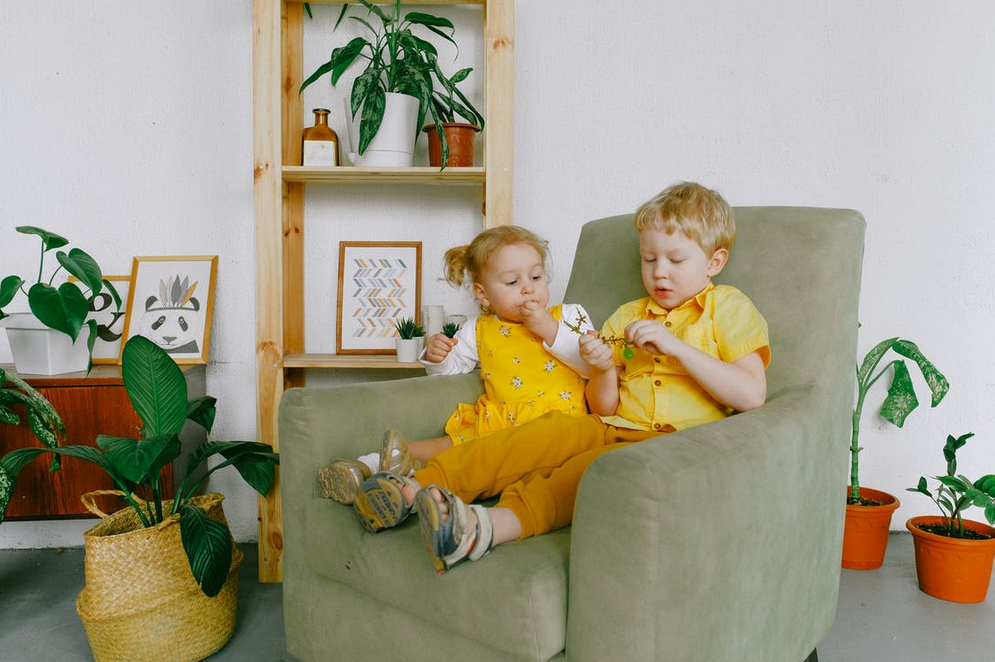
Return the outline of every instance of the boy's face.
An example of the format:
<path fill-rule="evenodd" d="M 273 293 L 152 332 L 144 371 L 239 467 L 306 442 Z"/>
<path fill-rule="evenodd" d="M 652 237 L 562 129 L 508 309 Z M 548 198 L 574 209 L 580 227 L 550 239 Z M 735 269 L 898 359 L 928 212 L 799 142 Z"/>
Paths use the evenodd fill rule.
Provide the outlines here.
<path fill-rule="evenodd" d="M 642 280 L 648 293 L 658 305 L 668 310 L 674 309 L 689 300 L 703 290 L 714 276 L 720 272 L 728 259 L 728 251 L 723 248 L 716 249 L 711 255 L 706 254 L 696 241 L 679 231 L 668 234 L 661 230 L 650 227 L 640 231 L 639 236 Z"/>

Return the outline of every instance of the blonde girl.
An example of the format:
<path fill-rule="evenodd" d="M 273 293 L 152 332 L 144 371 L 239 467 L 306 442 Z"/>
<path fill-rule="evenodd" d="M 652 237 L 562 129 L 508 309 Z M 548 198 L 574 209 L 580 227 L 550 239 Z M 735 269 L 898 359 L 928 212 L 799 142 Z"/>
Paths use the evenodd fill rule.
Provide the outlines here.
<path fill-rule="evenodd" d="M 548 244 L 527 229 L 516 226 L 499 226 L 480 233 L 469 245 L 452 248 L 445 255 L 445 278 L 451 285 L 470 288 L 482 312 L 461 327 L 453 339 L 437 333 L 428 339 L 421 360 L 429 376 L 468 373 L 479 366 L 485 392 L 474 404 L 460 403 L 445 425 L 445 436 L 406 443 L 395 430 L 387 430 L 378 453 L 371 453 L 354 460 L 340 460 L 318 472 L 324 495 L 346 504 L 354 502 L 360 483 L 379 470 L 405 476 L 445 449 L 494 432 L 525 423 L 553 410 L 580 416 L 587 413 L 584 389 L 588 369 L 579 354 L 579 334 L 592 329 L 586 310 L 574 303 L 549 307 L 549 291 L 546 270 Z"/>

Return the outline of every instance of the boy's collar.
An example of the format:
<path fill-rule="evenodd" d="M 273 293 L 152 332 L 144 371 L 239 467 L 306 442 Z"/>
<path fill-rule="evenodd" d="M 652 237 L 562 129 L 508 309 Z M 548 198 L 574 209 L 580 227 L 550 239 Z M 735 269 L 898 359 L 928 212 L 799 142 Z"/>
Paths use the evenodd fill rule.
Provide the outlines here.
<path fill-rule="evenodd" d="M 709 283 L 697 294 L 687 301 L 675 308 L 668 310 L 660 306 L 650 296 L 647 308 L 648 311 L 654 314 L 661 315 L 666 315 L 675 310 L 679 310 L 694 302 L 698 307 L 703 309 L 705 304 L 705 300 L 709 292 L 715 288 L 714 283 L 709 279 Z"/>

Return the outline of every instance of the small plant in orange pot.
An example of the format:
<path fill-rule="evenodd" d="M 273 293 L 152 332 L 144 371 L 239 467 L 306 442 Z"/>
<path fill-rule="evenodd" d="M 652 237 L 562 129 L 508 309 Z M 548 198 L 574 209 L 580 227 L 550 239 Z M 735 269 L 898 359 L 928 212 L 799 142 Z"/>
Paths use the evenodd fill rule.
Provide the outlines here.
<path fill-rule="evenodd" d="M 484 128 L 484 119 L 470 101 L 457 87 L 472 72 L 471 68 L 461 69 L 448 79 L 440 69 L 436 58 L 430 57 L 432 72 L 438 84 L 434 87 L 431 102 L 431 111 L 434 123 L 425 126 L 423 130 L 428 136 L 429 157 L 430 165 L 436 167 L 469 167 L 474 166 L 476 134 Z M 461 117 L 468 122 L 456 122 L 457 116 Z"/>
<path fill-rule="evenodd" d="M 850 484 L 846 502 L 846 519 L 842 555 L 842 567 L 852 569 L 874 569 L 882 565 L 886 550 L 892 513 L 899 507 L 899 500 L 888 493 L 860 486 L 858 456 L 862 448 L 859 444 L 859 429 L 861 416 L 867 395 L 877 381 L 890 372 L 892 379 L 887 395 L 880 409 L 880 416 L 901 429 L 906 418 L 919 404 L 906 359 L 912 361 L 920 370 L 932 394 L 931 407 L 937 406 L 949 391 L 949 383 L 913 342 L 896 337 L 882 341 L 869 351 L 857 369 L 857 401 L 853 412 L 850 449 L 851 461 Z M 890 351 L 899 356 L 878 370 L 880 363 Z"/>
<path fill-rule="evenodd" d="M 925 477 L 920 477 L 918 484 L 907 491 L 925 494 L 939 507 L 942 517 L 921 516 L 909 519 L 905 525 L 913 535 L 917 572 L 920 589 L 932 596 L 955 602 L 974 603 L 985 600 L 995 557 L 995 527 L 963 519 L 963 511 L 972 506 L 983 508 L 988 524 L 995 524 L 995 475 L 989 474 L 973 482 L 964 475 L 958 475 L 956 453 L 974 433 L 968 433 L 958 437 L 948 435 L 943 451 L 947 464 L 947 475 L 933 477 L 939 482 L 934 493 L 930 491 Z"/>

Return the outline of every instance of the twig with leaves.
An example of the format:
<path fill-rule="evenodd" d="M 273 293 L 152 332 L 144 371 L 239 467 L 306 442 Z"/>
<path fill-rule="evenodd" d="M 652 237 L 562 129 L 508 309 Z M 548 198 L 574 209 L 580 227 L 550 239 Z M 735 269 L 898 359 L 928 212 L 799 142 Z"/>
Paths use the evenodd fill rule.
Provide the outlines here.
<path fill-rule="evenodd" d="M 602 339 L 608 344 L 613 346 L 618 345 L 624 348 L 622 354 L 625 359 L 630 360 L 634 357 L 634 353 L 628 340 L 621 336 L 602 336 Z M 576 323 L 572 324 L 564 319 L 564 323 L 570 330 L 579 335 L 584 335 L 585 332 L 581 326 L 588 321 L 585 315 L 579 314 Z"/>

